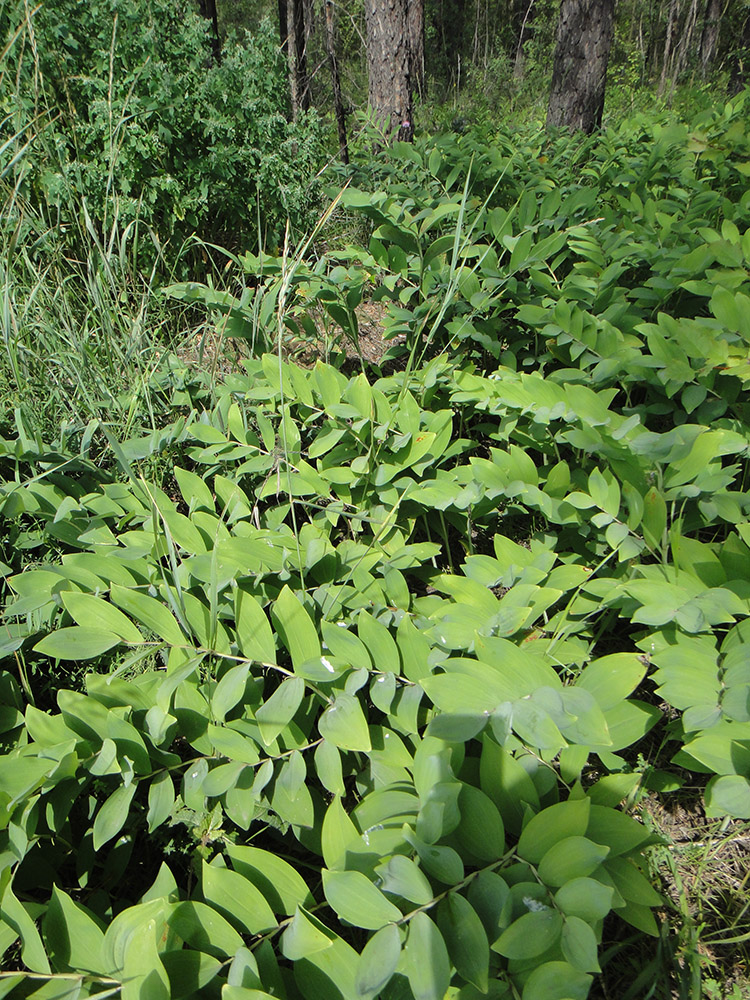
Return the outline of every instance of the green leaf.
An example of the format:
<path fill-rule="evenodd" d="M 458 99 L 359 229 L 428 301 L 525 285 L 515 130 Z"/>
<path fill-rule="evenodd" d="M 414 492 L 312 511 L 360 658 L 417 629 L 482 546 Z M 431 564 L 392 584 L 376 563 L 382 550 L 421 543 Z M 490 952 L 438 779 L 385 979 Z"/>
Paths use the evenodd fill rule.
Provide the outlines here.
<path fill-rule="evenodd" d="M 586 1000 L 592 980 L 591 975 L 586 975 L 576 970 L 566 962 L 554 962 L 545 963 L 533 971 L 526 981 L 523 991 L 522 1000 Z"/>
<path fill-rule="evenodd" d="M 644 497 L 644 511 L 642 519 L 642 527 L 644 540 L 651 550 L 660 550 L 662 545 L 667 523 L 667 506 L 663 497 L 656 488 L 652 487 Z"/>
<path fill-rule="evenodd" d="M 395 855 L 386 862 L 380 865 L 374 870 L 379 879 L 382 891 L 420 905 L 424 905 L 432 900 L 433 894 L 430 883 L 414 861 L 401 855 Z"/>
<path fill-rule="evenodd" d="M 261 849 L 248 846 L 241 846 L 229 843 L 225 847 L 235 870 L 239 872 L 260 891 L 275 914 L 290 915 L 295 913 L 297 906 L 309 906 L 314 902 L 307 884 L 300 874 L 286 861 L 277 855 Z"/>
<path fill-rule="evenodd" d="M 242 938 L 226 919 L 208 905 L 197 901 L 185 901 L 175 905 L 169 917 L 169 927 L 192 948 L 221 959 L 234 955 L 243 942 Z"/>
<path fill-rule="evenodd" d="M 583 836 L 587 831 L 591 806 L 590 801 L 585 798 L 568 800 L 551 806 L 543 810 L 531 819 L 525 827 L 519 840 L 518 851 L 521 857 L 533 863 L 539 863 L 550 848 L 569 836 Z"/>
<path fill-rule="evenodd" d="M 366 611 L 362 610 L 358 616 L 357 623 L 359 637 L 369 652 L 375 671 L 400 673 L 401 665 L 397 646 L 389 631 Z"/>
<path fill-rule="evenodd" d="M 573 836 L 564 839 L 550 848 L 539 863 L 538 870 L 539 876 L 547 885 L 559 887 L 575 878 L 588 876 L 602 863 L 609 853 L 609 849 L 581 836 Z"/>
<path fill-rule="evenodd" d="M 215 508 L 212 494 L 210 489 L 201 477 L 194 473 L 174 465 L 173 472 L 184 501 L 191 509 L 200 508 L 213 512 Z"/>
<path fill-rule="evenodd" d="M 215 958 L 187 949 L 181 948 L 160 953 L 160 958 L 168 976 L 171 1000 L 185 1000 L 195 996 L 206 995 L 202 991 L 217 977 L 223 965 Z"/>
<path fill-rule="evenodd" d="M 124 641 L 131 644 L 138 644 L 144 641 L 142 635 L 133 623 L 120 611 L 111 604 L 94 595 L 73 591 L 62 591 L 61 596 L 65 608 L 78 625 L 113 633 L 118 636 Z"/>
<path fill-rule="evenodd" d="M 305 662 L 321 657 L 321 647 L 317 632 L 311 619 L 304 607 L 288 586 L 285 585 L 273 607 L 272 615 L 278 634 L 290 654 L 294 668 L 299 669 Z"/>
<path fill-rule="evenodd" d="M 340 799 L 337 795 L 330 803 L 323 821 L 321 834 L 322 852 L 326 866 L 330 869 L 346 868 L 346 851 L 357 846 L 361 843 L 359 832 L 343 807 Z"/>
<path fill-rule="evenodd" d="M 434 878 L 443 883 L 452 886 L 464 879 L 464 867 L 462 859 L 455 849 L 448 846 L 427 844 L 418 837 L 409 826 L 405 824 L 402 831 L 405 839 L 415 850 L 425 871 Z"/>
<path fill-rule="evenodd" d="M 299 676 L 284 680 L 268 699 L 255 711 L 255 718 L 260 730 L 261 736 L 265 745 L 269 746 L 291 721 L 301 704 L 305 690 L 305 683 Z"/>
<path fill-rule="evenodd" d="M 166 771 L 162 771 L 162 773 L 157 775 L 148 787 L 148 814 L 146 818 L 148 825 L 148 832 L 153 833 L 156 828 L 167 821 L 174 805 L 175 798 L 174 787 L 170 774 Z"/>
<path fill-rule="evenodd" d="M 97 628 L 77 626 L 70 626 L 58 629 L 44 638 L 33 647 L 34 651 L 56 659 L 73 660 L 84 660 L 96 658 L 111 649 L 122 641 L 120 635 Z"/>
<path fill-rule="evenodd" d="M 281 941 L 281 951 L 285 958 L 295 962 L 332 947 L 334 942 L 332 932 L 324 933 L 323 927 L 318 920 L 310 915 L 301 907 L 297 907 L 293 919 L 283 934 Z"/>
<path fill-rule="evenodd" d="M 362 873 L 355 871 L 346 871 L 340 872 L 322 869 L 324 893 L 329 904 L 339 917 L 355 927 L 376 930 L 388 923 L 401 920 L 401 912 L 395 905 L 388 901 L 381 891 Z"/>
<path fill-rule="evenodd" d="M 582 972 L 601 972 L 597 956 L 598 944 L 597 939 L 592 928 L 583 920 L 575 916 L 570 916 L 565 919 L 563 927 L 561 943 L 563 954 L 572 967 Z"/>
<path fill-rule="evenodd" d="M 587 877 L 581 877 L 572 880 L 561 887 L 555 895 L 555 901 L 560 910 L 568 916 L 576 916 L 590 923 L 603 919 L 611 910 L 614 891 L 612 887 L 605 885 L 598 881 Z"/>
<path fill-rule="evenodd" d="M 388 924 L 380 929 L 370 938 L 362 952 L 358 963 L 355 982 L 356 995 L 363 1000 L 373 1000 L 387 984 L 395 972 L 401 956 L 401 941 L 399 931 L 395 924 Z"/>
<path fill-rule="evenodd" d="M 505 849 L 505 835 L 503 821 L 497 808 L 488 796 L 478 789 L 470 785 L 463 784 L 460 791 L 458 803 L 460 812 L 460 821 L 455 833 L 462 847 L 472 855 L 482 861 L 489 862 L 501 859 Z"/>
<path fill-rule="evenodd" d="M 742 819 L 750 819 L 750 782 L 746 777 L 739 775 L 725 775 L 712 778 L 705 790 L 705 802 L 707 815 L 714 817 L 729 815 L 735 818 Z"/>
<path fill-rule="evenodd" d="M 135 929 L 129 939 L 125 948 L 122 978 L 123 983 L 121 993 L 122 1000 L 171 1000 L 171 993 L 168 976 L 158 953 L 156 938 L 156 920 L 148 919 Z"/>
<path fill-rule="evenodd" d="M 277 658 L 273 635 L 268 619 L 257 599 L 240 585 L 235 594 L 235 618 L 238 642 L 242 654 L 249 659 L 257 662 L 275 664 Z"/>
<path fill-rule="evenodd" d="M 223 723 L 227 713 L 233 709 L 242 699 L 245 693 L 250 664 L 239 664 L 229 669 L 221 678 L 212 693 L 210 703 L 213 716 L 216 722 Z"/>
<path fill-rule="evenodd" d="M 652 835 L 643 825 L 624 813 L 604 806 L 592 805 L 590 809 L 590 817 L 586 832 L 586 836 L 598 844 L 605 845 L 610 848 L 610 857 L 628 853 L 644 844 Z"/>
<path fill-rule="evenodd" d="M 234 927 L 251 935 L 271 930 L 277 926 L 277 920 L 264 896 L 249 879 L 238 872 L 230 869 L 209 865 L 204 860 L 201 871 L 201 886 L 204 900 L 225 916 Z"/>
<path fill-rule="evenodd" d="M 531 959 L 553 947 L 559 941 L 564 921 L 558 911 L 545 907 L 525 913 L 511 924 L 492 945 L 492 949 L 507 958 L 515 960 Z"/>
<path fill-rule="evenodd" d="M 580 674 L 575 685 L 586 690 L 593 695 L 602 710 L 606 711 L 615 707 L 632 693 L 645 676 L 647 665 L 643 658 L 633 653 L 617 653 L 593 660 Z"/>
<path fill-rule="evenodd" d="M 39 933 L 34 922 L 23 905 L 17 898 L 13 891 L 13 882 L 12 877 L 5 887 L 0 904 L 0 918 L 20 936 L 22 944 L 21 957 L 25 966 L 33 972 L 50 975 L 50 966 Z"/>
<path fill-rule="evenodd" d="M 318 721 L 319 732 L 327 741 L 344 750 L 369 752 L 372 748 L 367 722 L 358 699 L 350 694 L 340 693 L 334 699 L 332 705 L 323 713 Z"/>
<path fill-rule="evenodd" d="M 409 922 L 408 936 L 404 952 L 403 969 L 409 981 L 414 1000 L 444 1000 L 450 981 L 450 961 L 444 939 L 437 927 L 424 911 L 420 911 Z"/>
<path fill-rule="evenodd" d="M 162 639 L 173 645 L 179 646 L 187 644 L 186 637 L 175 619 L 165 606 L 153 598 L 136 590 L 129 589 L 113 584 L 110 591 L 111 600 L 126 612 L 130 616 L 155 633 Z"/>
<path fill-rule="evenodd" d="M 131 804 L 136 790 L 136 785 L 133 783 L 129 785 L 122 785 L 114 791 L 98 810 L 93 825 L 93 846 L 96 851 L 118 834 L 127 821 Z"/>
<path fill-rule="evenodd" d="M 43 930 L 50 960 L 57 971 L 81 971 L 102 974 L 106 971 L 103 959 L 103 948 L 104 934 L 95 921 L 83 907 L 75 902 L 62 890 L 53 885 L 50 901 L 44 919 Z"/>
<path fill-rule="evenodd" d="M 490 952 L 488 939 L 481 920 L 467 899 L 457 892 L 451 892 L 440 904 L 438 910 L 438 925 L 446 943 L 451 961 L 459 974 L 483 993 L 487 992 L 488 984 Z"/>

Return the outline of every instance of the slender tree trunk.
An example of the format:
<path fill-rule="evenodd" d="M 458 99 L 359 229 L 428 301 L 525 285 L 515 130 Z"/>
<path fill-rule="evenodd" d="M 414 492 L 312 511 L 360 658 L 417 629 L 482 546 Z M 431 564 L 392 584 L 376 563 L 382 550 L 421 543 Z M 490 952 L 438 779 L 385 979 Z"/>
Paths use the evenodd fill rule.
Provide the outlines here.
<path fill-rule="evenodd" d="M 614 0 L 562 0 L 559 19 L 547 119 L 547 126 L 564 126 L 590 133 L 601 125 L 604 102 L 607 66 L 614 30 Z"/>
<path fill-rule="evenodd" d="M 409 53 L 409 71 L 412 91 L 416 93 L 422 99 L 425 95 L 425 56 L 424 47 L 425 21 L 424 0 L 407 0 L 407 26 Z"/>
<path fill-rule="evenodd" d="M 303 4 L 304 0 L 286 0 L 287 55 L 292 119 L 296 120 L 300 111 L 309 108 L 309 83 L 307 71 L 306 46 L 305 15 Z"/>
<path fill-rule="evenodd" d="M 745 16 L 737 41 L 731 63 L 732 67 L 730 75 L 729 86 L 730 94 L 734 95 L 739 94 L 750 81 L 748 77 L 749 64 L 748 55 L 750 51 L 750 11 Z"/>
<path fill-rule="evenodd" d="M 326 47 L 331 75 L 335 116 L 336 120 L 341 158 L 344 164 L 349 164 L 349 158 L 345 114 L 342 101 L 335 43 L 334 12 L 333 0 L 325 0 L 326 38 Z"/>
<path fill-rule="evenodd" d="M 673 30 L 677 12 L 677 8 L 679 0 L 670 0 L 668 19 L 662 63 L 662 69 L 658 91 L 660 96 L 664 91 L 669 70 Z"/>
<path fill-rule="evenodd" d="M 288 16 L 287 7 L 287 0 L 277 0 L 279 25 L 279 31 L 281 50 L 286 58 L 288 55 L 287 19 Z"/>
<path fill-rule="evenodd" d="M 514 4 L 514 13 L 516 46 L 513 56 L 513 79 L 518 80 L 523 79 L 524 67 L 524 55 L 523 46 L 531 36 L 535 10 L 534 6 L 535 0 L 522 0 L 522 2 Z"/>
<path fill-rule="evenodd" d="M 411 140 L 413 136 L 411 83 L 409 69 L 409 54 L 406 0 L 365 0 L 365 10 L 369 88 L 369 104 L 376 124 L 387 139 L 397 134 L 397 138 Z"/>
<path fill-rule="evenodd" d="M 706 78 L 713 64 L 718 41 L 722 8 L 721 0 L 707 0 L 704 17 L 704 21 L 700 44 L 700 59 L 702 78 Z"/>
<path fill-rule="evenodd" d="M 221 44 L 219 30 L 216 0 L 199 0 L 199 10 L 201 15 L 211 22 L 212 28 L 211 46 L 215 61 L 219 64 L 221 63 Z"/>

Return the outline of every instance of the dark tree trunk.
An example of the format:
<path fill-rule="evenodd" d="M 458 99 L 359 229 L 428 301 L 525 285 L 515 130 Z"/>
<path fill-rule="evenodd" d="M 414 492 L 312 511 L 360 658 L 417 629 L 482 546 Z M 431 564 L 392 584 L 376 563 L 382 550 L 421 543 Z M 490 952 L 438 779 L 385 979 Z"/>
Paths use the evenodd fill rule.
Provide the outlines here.
<path fill-rule="evenodd" d="M 407 26 L 409 53 L 409 69 L 412 92 L 416 92 L 421 99 L 425 96 L 425 58 L 424 45 L 425 23 L 424 0 L 407 0 Z"/>
<path fill-rule="evenodd" d="M 199 0 L 199 10 L 201 15 L 211 22 L 212 28 L 211 46 L 215 61 L 221 64 L 221 44 L 219 32 L 218 17 L 216 0 Z"/>
<path fill-rule="evenodd" d="M 702 76 L 705 80 L 711 68 L 715 57 L 719 35 L 720 21 L 722 10 L 721 0 L 707 0 L 705 11 L 703 29 L 700 44 L 700 59 Z"/>
<path fill-rule="evenodd" d="M 349 164 L 349 158 L 345 114 L 342 101 L 335 43 L 334 12 L 333 0 L 325 0 L 326 38 L 326 48 L 331 74 L 335 116 L 336 120 L 341 158 L 344 164 Z"/>
<path fill-rule="evenodd" d="M 305 11 L 304 0 L 286 0 L 287 27 L 287 55 L 292 119 L 296 120 L 300 110 L 308 110 L 310 103 L 309 80 L 307 70 Z"/>
<path fill-rule="evenodd" d="M 515 44 L 515 48 L 512 54 L 513 60 L 513 78 L 519 80 L 523 77 L 524 69 L 524 55 L 523 46 L 530 38 L 532 34 L 535 12 L 535 0 L 516 0 L 513 6 L 513 20 Z"/>
<path fill-rule="evenodd" d="M 562 0 L 559 18 L 547 119 L 547 126 L 564 126 L 590 133 L 601 125 L 604 102 L 607 66 L 614 30 L 614 0 Z"/>
<path fill-rule="evenodd" d="M 288 57 L 287 23 L 288 12 L 287 11 L 287 0 L 278 0 L 278 7 L 279 29 L 280 43 L 282 51 L 285 57 Z"/>
<path fill-rule="evenodd" d="M 365 0 L 366 36 L 369 84 L 369 104 L 375 123 L 387 140 L 396 134 L 398 138 L 411 140 L 413 136 L 411 83 L 409 69 L 409 52 L 407 22 L 407 0 Z"/>
<path fill-rule="evenodd" d="M 739 94 L 746 85 L 750 84 L 750 26 L 750 11 L 745 16 L 737 40 L 732 58 L 729 85 L 730 94 L 735 95 Z"/>

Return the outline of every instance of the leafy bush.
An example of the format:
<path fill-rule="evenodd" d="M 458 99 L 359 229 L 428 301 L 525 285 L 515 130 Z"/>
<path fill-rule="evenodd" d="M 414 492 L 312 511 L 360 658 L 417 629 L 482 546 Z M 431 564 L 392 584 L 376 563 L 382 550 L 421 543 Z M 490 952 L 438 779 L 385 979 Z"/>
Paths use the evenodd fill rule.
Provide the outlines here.
<path fill-rule="evenodd" d="M 68 224 L 84 202 L 98 230 L 108 236 L 114 221 L 122 229 L 135 220 L 178 246 L 193 233 L 243 247 L 282 243 L 287 217 L 295 228 L 307 226 L 315 197 L 310 184 L 319 153 L 321 129 L 314 112 L 292 125 L 287 122 L 284 66 L 271 25 L 265 22 L 254 35 L 226 43 L 220 64 L 213 62 L 207 23 L 180 0 L 150 0 L 145 4 L 121 0 L 99 0 L 86 4 L 65 0 L 39 8 L 32 17 L 25 4 L 5 4 L 0 18 L 4 36 L 16 38 L 4 59 L 0 105 L 4 115 L 5 165 L 23 197 Z"/>

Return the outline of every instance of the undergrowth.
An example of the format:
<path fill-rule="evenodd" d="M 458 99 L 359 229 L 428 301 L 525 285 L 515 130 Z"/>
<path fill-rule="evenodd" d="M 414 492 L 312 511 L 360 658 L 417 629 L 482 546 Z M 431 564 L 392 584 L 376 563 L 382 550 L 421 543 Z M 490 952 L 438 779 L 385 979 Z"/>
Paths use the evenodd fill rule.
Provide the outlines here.
<path fill-rule="evenodd" d="M 396 147 L 331 178 L 337 199 L 307 241 L 232 257 L 225 279 L 179 281 L 126 268 L 134 229 L 113 227 L 105 246 L 89 227 L 86 261 L 31 240 L 24 210 L 4 288 L 5 346 L 17 407 L 0 440 L 0 535 L 3 582 L 0 931 L 5 995 L 47 997 L 363 998 L 564 1000 L 589 996 L 709 998 L 747 989 L 748 901 L 739 859 L 750 817 L 750 495 L 747 491 L 750 265 L 747 116 L 743 99 L 686 124 L 636 117 L 594 138 L 472 129 Z M 183 307 L 220 343 L 240 342 L 248 356 L 221 377 L 193 369 L 154 329 Z M 383 336 L 392 344 L 379 365 L 354 364 L 363 302 L 384 304 Z M 322 327 L 345 361 L 294 364 L 284 354 L 291 339 L 319 346 Z M 69 413 L 40 412 L 34 395 L 45 378 Z M 346 230 L 369 243 L 335 239 L 336 211 L 363 221 Z"/>

